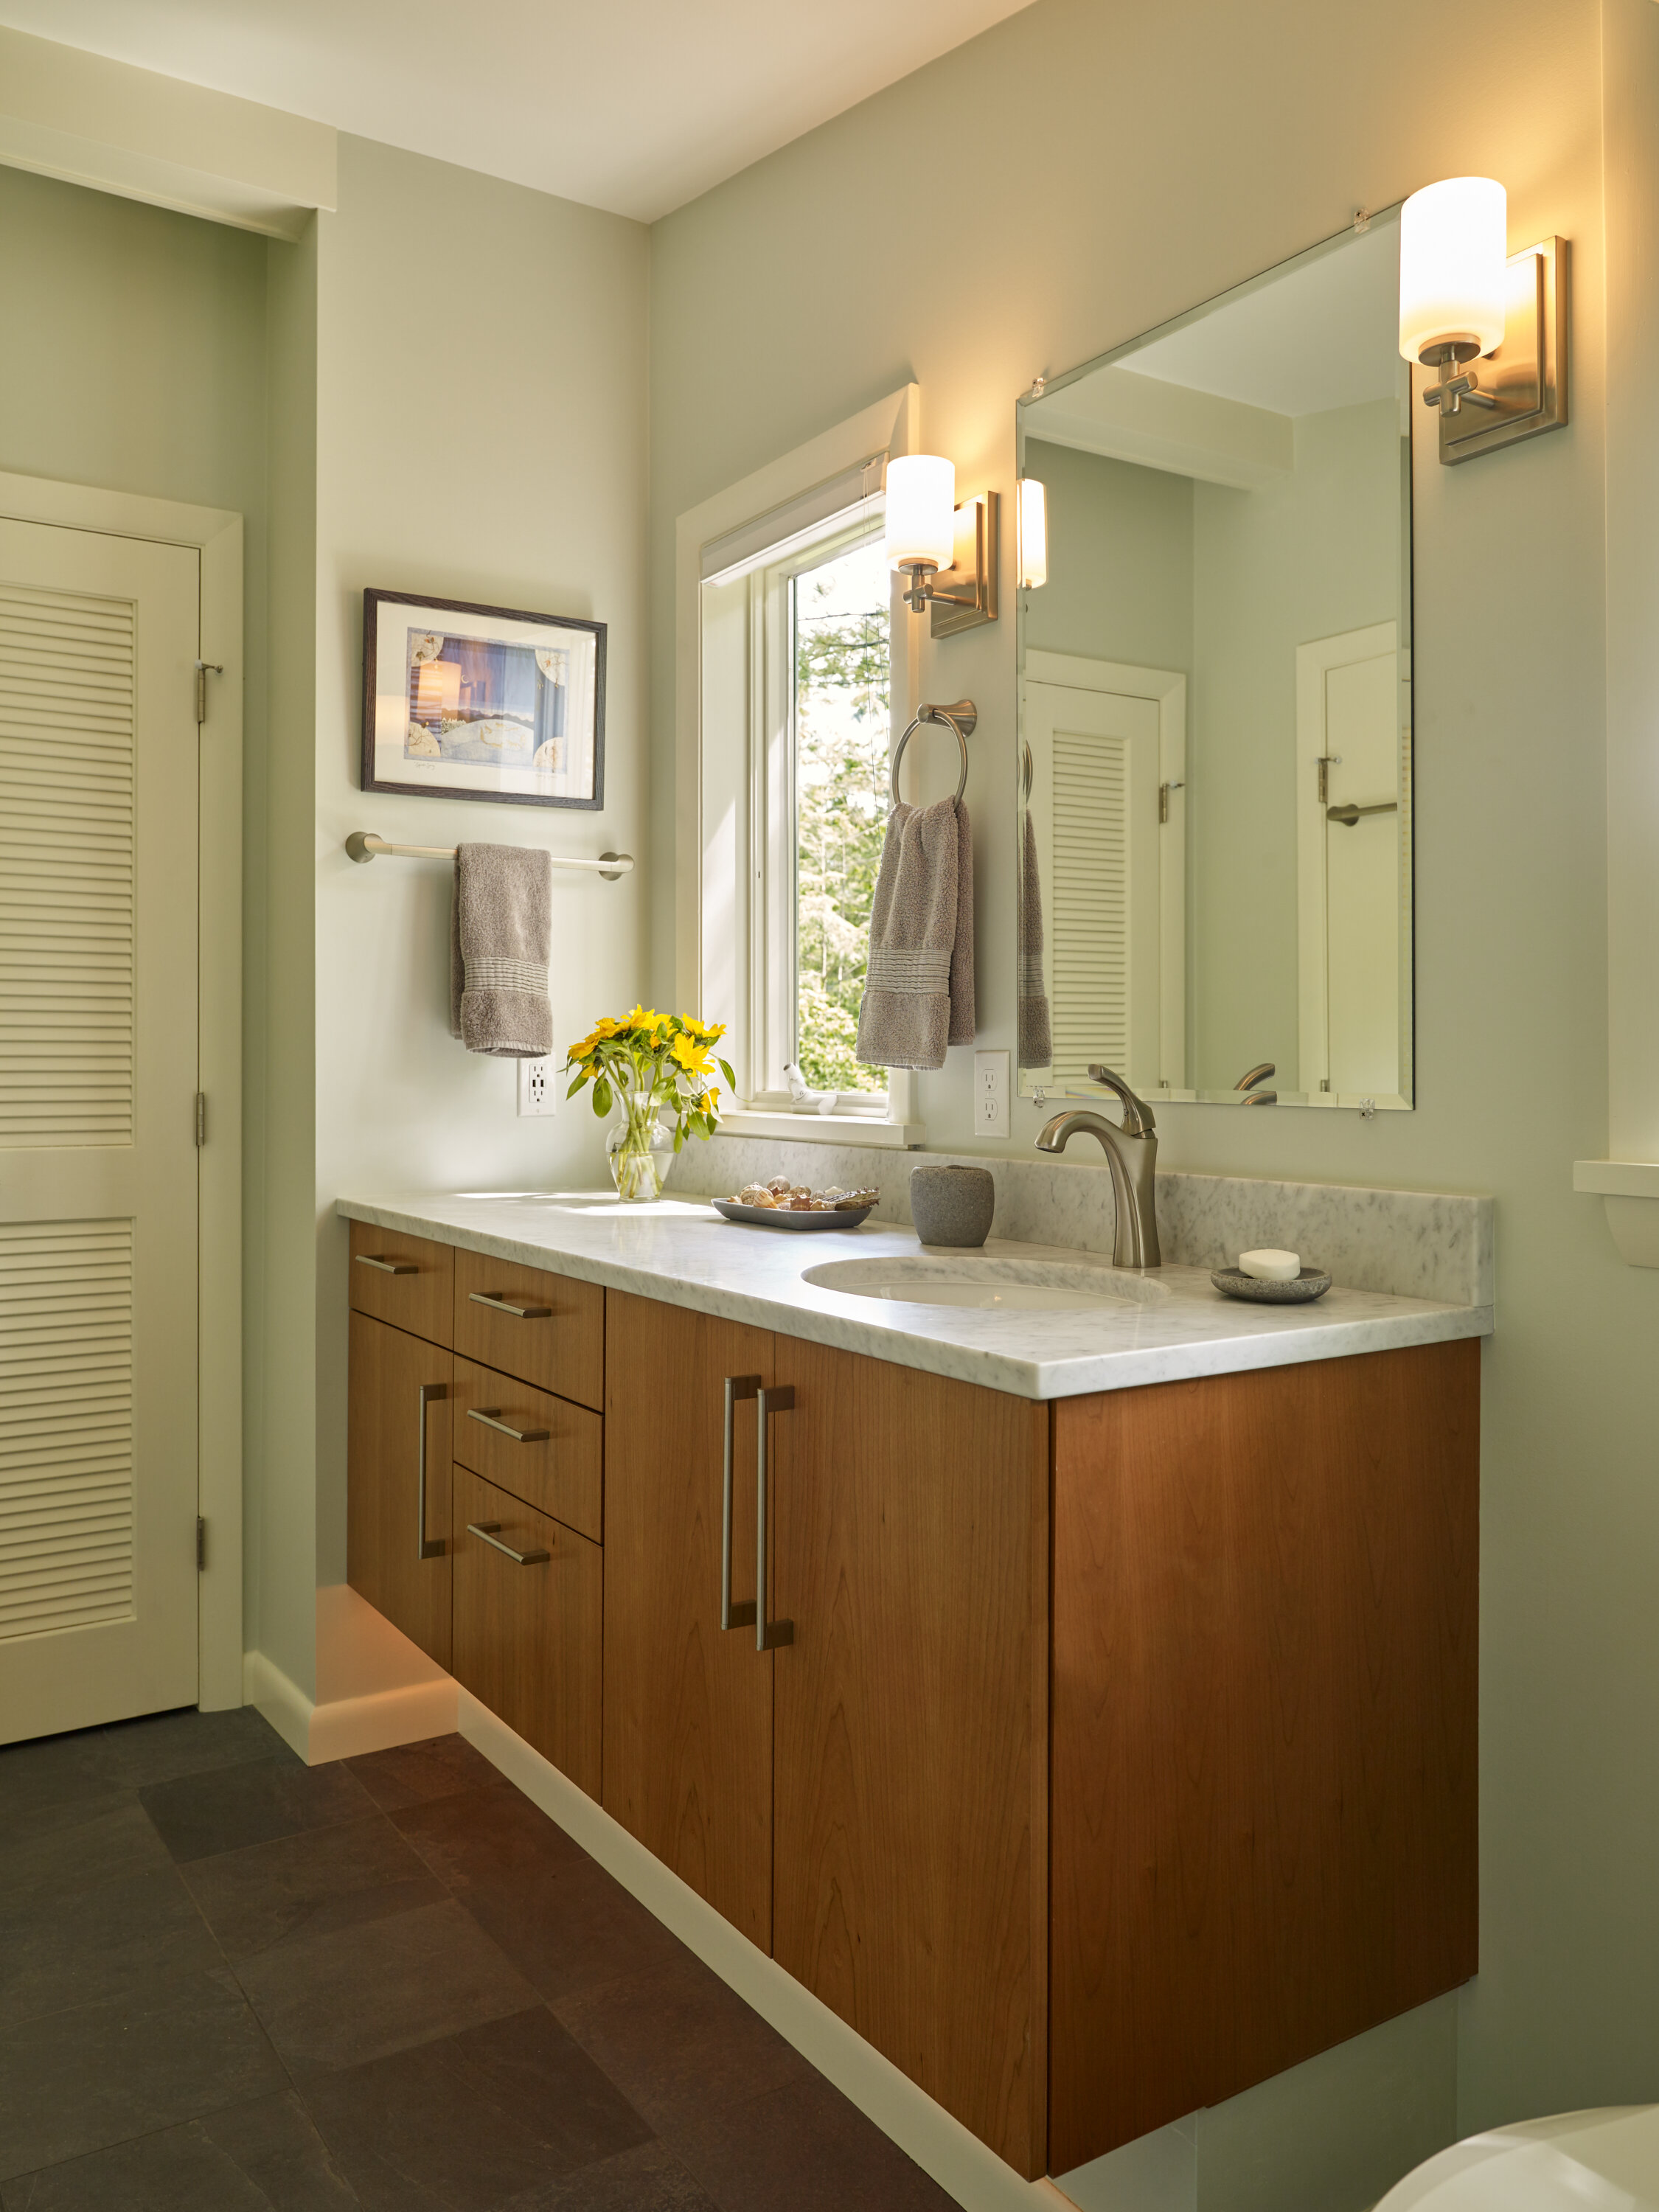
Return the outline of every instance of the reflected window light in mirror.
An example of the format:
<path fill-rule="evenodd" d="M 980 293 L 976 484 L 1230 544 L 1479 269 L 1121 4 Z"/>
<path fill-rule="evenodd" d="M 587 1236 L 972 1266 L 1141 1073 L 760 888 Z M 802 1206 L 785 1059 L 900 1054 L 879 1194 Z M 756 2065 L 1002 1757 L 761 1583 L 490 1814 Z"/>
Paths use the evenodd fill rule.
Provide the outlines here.
<path fill-rule="evenodd" d="M 1020 482 L 1018 491 L 1018 548 L 1019 582 L 1021 589 L 1036 589 L 1046 585 L 1048 575 L 1048 552 L 1046 490 L 1042 481 L 1028 477 Z"/>

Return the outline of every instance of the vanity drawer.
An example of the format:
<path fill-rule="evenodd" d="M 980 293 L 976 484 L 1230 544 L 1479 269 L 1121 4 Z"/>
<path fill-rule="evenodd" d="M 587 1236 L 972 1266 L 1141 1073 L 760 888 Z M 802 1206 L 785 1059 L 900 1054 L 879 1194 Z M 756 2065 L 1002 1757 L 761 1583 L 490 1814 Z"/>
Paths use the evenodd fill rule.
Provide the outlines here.
<path fill-rule="evenodd" d="M 598 1285 L 459 1249 L 455 1251 L 453 1348 L 471 1360 L 597 1410 L 604 1404 L 604 1292 Z"/>
<path fill-rule="evenodd" d="M 598 1799 L 600 1781 L 603 1555 L 599 1547 L 556 1521 L 532 1512 L 517 1499 L 458 1466 L 453 1472 L 453 1595 L 452 1671 L 464 1686 L 589 1796 Z"/>
<path fill-rule="evenodd" d="M 598 1542 L 602 1540 L 603 1423 L 602 1415 L 460 1358 L 454 1360 L 453 1453 L 456 1462 Z"/>
<path fill-rule="evenodd" d="M 442 1346 L 452 1346 L 454 1250 L 449 1246 L 356 1221 L 350 1224 L 349 1302 L 351 1308 Z"/>

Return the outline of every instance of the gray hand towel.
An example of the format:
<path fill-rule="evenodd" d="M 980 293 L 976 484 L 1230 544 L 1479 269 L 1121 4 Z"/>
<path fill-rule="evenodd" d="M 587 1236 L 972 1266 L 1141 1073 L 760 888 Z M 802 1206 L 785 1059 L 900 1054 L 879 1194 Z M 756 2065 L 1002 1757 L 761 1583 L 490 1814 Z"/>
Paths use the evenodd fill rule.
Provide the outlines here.
<path fill-rule="evenodd" d="M 1018 1066 L 1022 1068 L 1048 1068 L 1052 1063 L 1052 1035 L 1049 1004 L 1043 972 L 1044 924 L 1036 835 L 1032 817 L 1028 810 L 1024 814 L 1019 891 L 1018 1005 Z"/>
<path fill-rule="evenodd" d="M 861 1063 L 878 1066 L 929 1069 L 942 1067 L 947 1043 L 970 1042 L 974 1033 L 971 830 L 965 807 L 945 799 L 918 811 L 901 801 L 890 816 L 872 910 L 870 958 L 859 1024 L 857 1057 Z"/>
<path fill-rule="evenodd" d="M 549 990 L 551 860 L 546 850 L 465 842 L 458 848 L 452 913 L 451 1030 L 471 1052 L 495 1056 L 538 1059 L 552 1050 L 552 1028 Z"/>

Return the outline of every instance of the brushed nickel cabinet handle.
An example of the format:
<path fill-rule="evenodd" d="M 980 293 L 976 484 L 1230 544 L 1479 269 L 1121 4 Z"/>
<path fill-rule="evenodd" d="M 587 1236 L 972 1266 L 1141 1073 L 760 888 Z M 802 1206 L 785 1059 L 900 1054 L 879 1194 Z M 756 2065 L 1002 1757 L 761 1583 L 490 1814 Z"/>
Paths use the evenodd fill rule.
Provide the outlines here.
<path fill-rule="evenodd" d="M 500 1408 L 488 1409 L 469 1408 L 467 1416 L 470 1419 L 487 1426 L 519 1443 L 538 1443 L 550 1440 L 550 1432 L 545 1429 L 522 1431 L 513 1428 L 500 1419 Z"/>
<path fill-rule="evenodd" d="M 414 1262 L 392 1261 L 361 1253 L 355 1255 L 356 1262 L 392 1275 L 416 1275 L 422 1271 Z"/>
<path fill-rule="evenodd" d="M 430 1403 L 447 1398 L 447 1391 L 445 1384 L 423 1382 L 418 1385 L 417 1508 L 417 1559 L 423 1561 L 443 1555 L 446 1547 L 444 1539 L 427 1536 L 428 1449 L 426 1418 Z"/>
<path fill-rule="evenodd" d="M 520 1552 L 501 1541 L 495 1532 L 502 1526 L 498 1521 L 487 1523 L 467 1523 L 468 1533 L 475 1534 L 520 1566 L 549 1562 L 551 1553 L 546 1549 Z"/>
<path fill-rule="evenodd" d="M 721 1563 L 720 1624 L 722 1630 L 754 1624 L 757 1615 L 756 1603 L 745 1601 L 734 1605 L 732 1600 L 732 1565 L 734 1467 L 734 1410 L 737 1401 L 755 1396 L 762 1385 L 758 1376 L 727 1376 L 724 1380 L 722 1537 Z"/>
<path fill-rule="evenodd" d="M 795 1396 L 793 1385 L 757 1390 L 757 1601 L 756 1625 L 757 1653 L 793 1644 L 795 1625 L 790 1620 L 769 1621 L 766 1617 L 768 1593 L 768 1530 L 769 1419 L 772 1413 L 794 1410 Z"/>
<path fill-rule="evenodd" d="M 474 1292 L 470 1294 L 471 1302 L 517 1318 L 526 1319 L 551 1317 L 551 1307 L 518 1303 L 501 1294 Z"/>

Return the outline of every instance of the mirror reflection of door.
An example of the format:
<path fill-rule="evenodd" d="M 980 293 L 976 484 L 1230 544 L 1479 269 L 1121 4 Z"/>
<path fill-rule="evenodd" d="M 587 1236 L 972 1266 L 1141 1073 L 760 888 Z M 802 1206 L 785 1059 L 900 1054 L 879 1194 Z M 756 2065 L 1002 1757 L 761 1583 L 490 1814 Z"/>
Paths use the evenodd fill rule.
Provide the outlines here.
<path fill-rule="evenodd" d="M 1029 808 L 1046 908 L 1044 961 L 1052 1047 L 1048 1079 L 1055 1089 L 1086 1085 L 1090 1064 L 1104 1062 L 1145 1091 L 1184 1081 L 1184 843 L 1180 823 L 1170 823 L 1168 787 L 1182 788 L 1186 678 L 1181 673 L 1035 652 L 1028 655 L 1024 728 L 1032 766 Z"/>
<path fill-rule="evenodd" d="M 1305 644 L 1297 649 L 1299 1055 L 1307 1088 L 1341 1097 L 1394 1097 L 1401 1092 L 1401 916 L 1407 908 L 1402 878 L 1406 741 L 1396 624 L 1389 622 Z"/>

